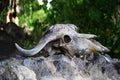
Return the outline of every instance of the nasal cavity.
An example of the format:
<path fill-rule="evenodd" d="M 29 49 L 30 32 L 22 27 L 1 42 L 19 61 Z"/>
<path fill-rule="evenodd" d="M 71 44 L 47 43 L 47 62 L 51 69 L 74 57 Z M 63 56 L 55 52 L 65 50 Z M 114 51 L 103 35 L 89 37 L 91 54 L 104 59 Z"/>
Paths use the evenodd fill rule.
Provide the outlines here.
<path fill-rule="evenodd" d="M 65 43 L 69 43 L 71 40 L 70 36 L 68 35 L 64 35 L 64 41 Z"/>

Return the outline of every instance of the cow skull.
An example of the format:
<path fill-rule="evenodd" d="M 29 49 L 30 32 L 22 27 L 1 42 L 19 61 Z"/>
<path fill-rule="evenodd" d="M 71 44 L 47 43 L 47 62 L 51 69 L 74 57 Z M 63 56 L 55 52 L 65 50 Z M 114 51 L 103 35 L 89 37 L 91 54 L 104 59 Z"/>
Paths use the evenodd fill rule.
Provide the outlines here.
<path fill-rule="evenodd" d="M 22 48 L 16 43 L 15 44 L 16 47 L 19 51 L 28 56 L 31 56 L 36 54 L 40 51 L 42 50 L 46 51 L 49 55 L 52 55 L 56 53 L 64 51 L 66 53 L 68 53 L 72 55 L 79 54 L 84 54 L 82 53 L 90 54 L 90 53 L 99 51 L 100 52 L 105 51 L 109 51 L 109 49 L 108 49 L 102 45 L 98 42 L 93 39 L 93 38 L 97 36 L 96 35 L 90 34 L 79 34 L 77 31 L 77 27 L 75 25 L 71 24 L 58 24 L 51 26 L 49 29 L 43 36 L 37 45 L 32 49 L 27 50 Z"/>

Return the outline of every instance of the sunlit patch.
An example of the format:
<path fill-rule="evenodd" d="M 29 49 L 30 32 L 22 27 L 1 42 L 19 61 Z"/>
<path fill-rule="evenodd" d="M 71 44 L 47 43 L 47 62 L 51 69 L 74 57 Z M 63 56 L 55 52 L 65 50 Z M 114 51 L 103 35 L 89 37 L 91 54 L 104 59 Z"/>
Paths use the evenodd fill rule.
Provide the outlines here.
<path fill-rule="evenodd" d="M 39 5 L 43 5 L 44 4 L 43 0 L 38 0 Z"/>

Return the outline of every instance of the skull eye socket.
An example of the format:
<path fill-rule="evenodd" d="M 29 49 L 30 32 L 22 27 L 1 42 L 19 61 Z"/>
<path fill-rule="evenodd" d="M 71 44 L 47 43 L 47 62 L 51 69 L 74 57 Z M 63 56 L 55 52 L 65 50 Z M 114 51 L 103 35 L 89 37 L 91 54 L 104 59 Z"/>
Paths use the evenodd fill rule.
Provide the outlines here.
<path fill-rule="evenodd" d="M 71 39 L 68 35 L 64 35 L 64 41 L 65 43 L 69 43 L 71 40 Z"/>

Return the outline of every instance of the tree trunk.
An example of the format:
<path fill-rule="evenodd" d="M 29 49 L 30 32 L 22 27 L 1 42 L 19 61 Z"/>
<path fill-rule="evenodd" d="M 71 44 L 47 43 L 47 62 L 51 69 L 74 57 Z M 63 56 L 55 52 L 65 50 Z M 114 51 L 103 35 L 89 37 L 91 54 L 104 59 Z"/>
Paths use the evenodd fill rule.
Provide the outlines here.
<path fill-rule="evenodd" d="M 18 24 L 18 20 L 17 15 L 19 12 L 19 7 L 18 9 L 19 5 L 18 7 L 19 0 L 2 0 L 0 4 L 1 4 L 0 13 L 1 13 L 2 21 L 1 19 L 2 23 L 15 22 L 13 23 Z"/>

